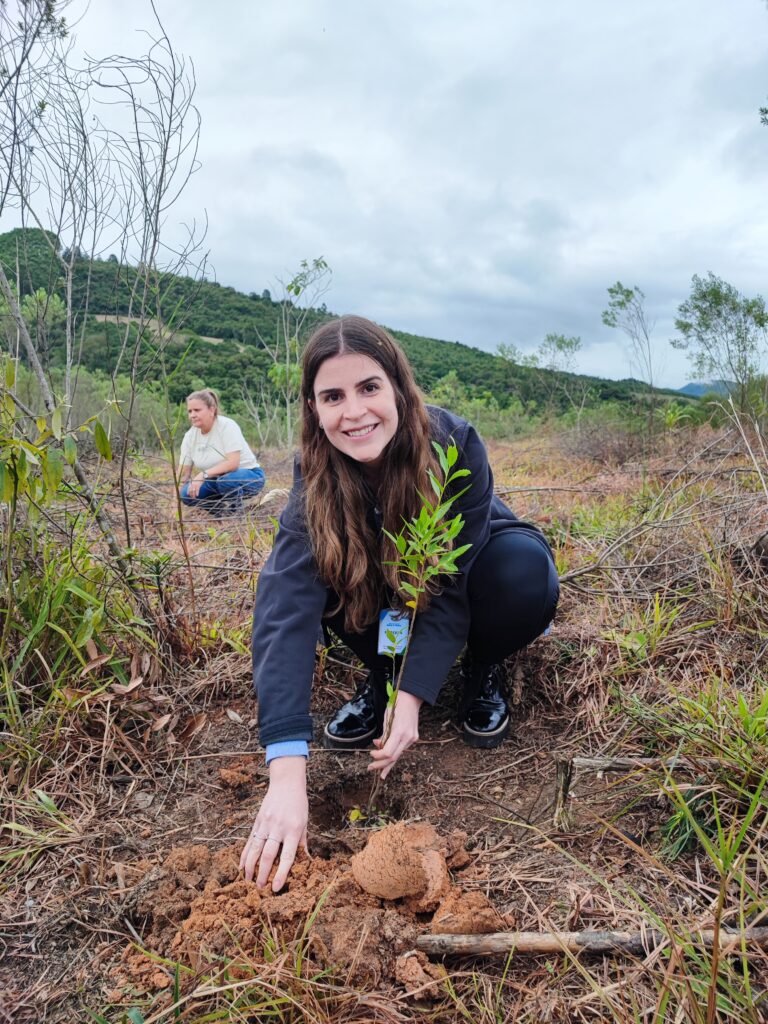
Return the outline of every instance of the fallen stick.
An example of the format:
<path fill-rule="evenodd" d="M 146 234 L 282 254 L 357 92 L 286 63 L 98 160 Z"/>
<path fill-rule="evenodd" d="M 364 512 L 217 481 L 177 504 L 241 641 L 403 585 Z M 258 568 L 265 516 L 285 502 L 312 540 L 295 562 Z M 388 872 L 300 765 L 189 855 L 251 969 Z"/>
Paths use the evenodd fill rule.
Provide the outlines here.
<path fill-rule="evenodd" d="M 621 953 L 641 956 L 670 941 L 669 935 L 662 931 L 650 929 L 640 933 L 609 931 L 547 932 L 506 932 L 483 934 L 440 934 L 419 936 L 416 942 L 417 948 L 431 955 L 481 955 L 514 952 L 534 954 L 548 954 L 564 952 Z M 736 952 L 742 945 L 768 947 L 768 927 L 752 927 L 741 931 L 719 930 L 719 943 L 721 952 Z M 715 940 L 715 930 L 703 929 L 691 933 L 690 941 L 700 947 L 712 948 Z"/>
<path fill-rule="evenodd" d="M 683 757 L 673 757 L 665 759 L 656 757 L 626 756 L 622 757 L 595 757 L 573 756 L 572 761 L 573 768 L 600 771 L 630 771 L 640 768 L 653 768 L 670 770 L 683 769 L 692 770 L 696 765 L 717 763 L 717 759 L 713 757 L 705 757 L 697 758 L 695 763 Z"/>

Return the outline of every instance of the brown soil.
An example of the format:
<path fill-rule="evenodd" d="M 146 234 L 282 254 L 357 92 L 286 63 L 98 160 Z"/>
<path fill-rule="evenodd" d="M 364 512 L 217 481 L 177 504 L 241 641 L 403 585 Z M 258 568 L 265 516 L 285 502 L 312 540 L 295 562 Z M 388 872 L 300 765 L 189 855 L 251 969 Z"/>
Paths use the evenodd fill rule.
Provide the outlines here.
<path fill-rule="evenodd" d="M 139 880 L 129 904 L 133 916 L 143 921 L 143 938 L 149 951 L 200 968 L 219 954 L 231 956 L 239 950 L 266 950 L 273 939 L 280 946 L 301 936 L 321 966 L 342 970 L 349 984 L 373 985 L 386 981 L 419 987 L 441 975 L 427 971 L 426 959 L 414 950 L 416 936 L 423 930 L 479 932 L 502 929 L 507 922 L 479 892 L 464 893 L 459 881 L 452 879 L 448 866 L 467 865 L 466 834 L 458 832 L 444 839 L 427 823 L 395 823 L 370 834 L 364 848 L 351 858 L 338 854 L 329 858 L 300 856 L 283 890 L 278 894 L 245 881 L 238 869 L 240 844 L 215 851 L 203 843 L 178 847 Z M 150 958 L 128 946 L 111 975 L 116 988 L 150 992 L 169 987 L 170 977 Z"/>

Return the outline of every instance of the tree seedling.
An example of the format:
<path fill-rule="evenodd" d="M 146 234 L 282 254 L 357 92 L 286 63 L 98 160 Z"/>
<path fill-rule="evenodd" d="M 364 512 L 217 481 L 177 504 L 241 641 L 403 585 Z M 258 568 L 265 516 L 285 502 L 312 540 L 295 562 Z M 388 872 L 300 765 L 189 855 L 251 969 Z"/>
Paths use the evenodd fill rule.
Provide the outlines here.
<path fill-rule="evenodd" d="M 469 469 L 453 469 L 458 459 L 458 449 L 452 440 L 445 451 L 438 443 L 433 441 L 441 472 L 439 476 L 430 469 L 428 473 L 434 498 L 420 494 L 422 506 L 417 516 L 407 521 L 396 535 L 384 530 L 385 535 L 395 544 L 398 555 L 397 560 L 388 563 L 397 569 L 398 590 L 407 610 L 404 644 L 401 632 L 388 628 L 386 633 L 393 670 L 393 682 L 387 683 L 387 701 L 382 746 L 386 744 L 391 733 L 395 709 L 422 596 L 435 588 L 436 577 L 458 574 L 457 560 L 469 550 L 471 544 L 453 546 L 465 523 L 461 513 L 449 518 L 452 505 L 467 491 L 467 486 L 448 498 L 445 493 L 458 480 L 470 475 Z M 372 813 L 382 781 L 379 775 L 372 786 L 369 807 Z M 396 656 L 401 651 L 400 666 L 396 672 Z"/>

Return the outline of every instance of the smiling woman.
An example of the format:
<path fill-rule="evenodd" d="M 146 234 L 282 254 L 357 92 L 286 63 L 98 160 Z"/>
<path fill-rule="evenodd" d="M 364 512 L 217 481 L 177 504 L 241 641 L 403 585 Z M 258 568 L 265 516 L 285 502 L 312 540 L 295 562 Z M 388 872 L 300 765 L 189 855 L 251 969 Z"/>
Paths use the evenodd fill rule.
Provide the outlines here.
<path fill-rule="evenodd" d="M 300 843 L 307 844 L 306 762 L 313 724 L 309 713 L 316 641 L 321 626 L 347 644 L 369 671 L 365 681 L 324 728 L 323 743 L 330 748 L 347 749 L 374 745 L 369 769 L 386 776 L 402 754 L 418 740 L 419 711 L 423 702 L 433 703 L 464 644 L 464 694 L 457 716 L 463 740 L 473 747 L 497 747 L 509 733 L 510 717 L 503 690 L 503 659 L 541 634 L 553 616 L 560 591 L 551 553 L 540 531 L 516 518 L 495 495 L 485 447 L 471 424 L 447 411 L 425 405 L 403 352 L 385 330 L 364 318 L 347 316 L 321 326 L 309 340 L 302 360 L 302 446 L 293 489 L 270 556 L 260 576 L 253 625 L 253 661 L 261 740 L 266 746 L 271 781 L 240 862 L 247 877 L 263 887 L 278 856 L 279 864 L 271 885 L 276 890 L 283 886 Z M 465 470 L 450 514 L 461 514 L 464 524 L 457 543 L 469 549 L 455 561 L 460 573 L 441 579 L 438 591 L 418 595 L 418 612 L 386 742 L 382 737 L 388 680 L 393 668 L 387 641 L 381 641 L 380 619 L 404 613 L 393 533 L 420 513 L 424 495 L 431 492 L 430 475 L 440 472 L 432 443 L 456 445 L 458 470 Z"/>
<path fill-rule="evenodd" d="M 319 427 L 333 446 L 359 463 L 364 474 L 372 478 L 381 463 L 385 449 L 394 436 L 398 426 L 398 414 L 394 388 L 378 364 L 368 356 L 345 352 L 327 360 L 321 366 L 315 379 L 315 399 L 307 400 L 316 412 Z"/>

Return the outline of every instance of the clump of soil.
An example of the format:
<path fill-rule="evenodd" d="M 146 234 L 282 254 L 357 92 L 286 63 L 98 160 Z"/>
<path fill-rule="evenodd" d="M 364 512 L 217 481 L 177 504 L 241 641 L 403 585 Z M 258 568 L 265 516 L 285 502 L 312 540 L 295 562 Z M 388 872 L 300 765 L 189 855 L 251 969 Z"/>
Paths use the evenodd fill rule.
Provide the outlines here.
<path fill-rule="evenodd" d="M 218 769 L 219 778 L 225 787 L 233 789 L 251 784 L 255 773 L 255 764 L 256 758 L 253 757 L 234 762 L 228 767 L 222 767 Z"/>
<path fill-rule="evenodd" d="M 352 857 L 351 866 L 354 879 L 365 892 L 385 900 L 395 900 L 408 897 L 406 905 L 413 913 L 434 911 L 449 892 L 451 887 L 447 859 L 450 854 L 449 842 L 441 838 L 430 824 L 407 824 L 397 823 L 374 833 L 363 850 Z M 466 835 L 462 835 L 461 840 L 466 842 Z"/>
<path fill-rule="evenodd" d="M 277 941 L 280 947 L 303 938 L 309 954 L 321 967 L 335 969 L 348 984 L 374 985 L 384 980 L 398 983 L 421 997 L 438 994 L 436 984 L 445 972 L 413 949 L 420 931 L 485 932 L 506 928 L 507 919 L 495 911 L 481 893 L 464 891 L 452 881 L 449 873 L 469 864 L 465 832 L 441 837 L 431 825 L 396 823 L 372 834 L 363 850 L 351 858 L 338 853 L 329 859 L 299 855 L 284 889 L 277 894 L 244 881 L 239 869 L 240 846 L 213 851 L 204 844 L 175 848 L 161 865 L 150 870 L 135 889 L 132 914 L 150 950 L 198 969 L 215 957 L 259 959 L 265 948 Z M 155 992 L 167 984 L 167 978 L 133 948 L 125 954 L 114 976 L 117 983 Z"/>

